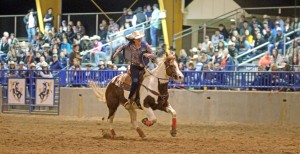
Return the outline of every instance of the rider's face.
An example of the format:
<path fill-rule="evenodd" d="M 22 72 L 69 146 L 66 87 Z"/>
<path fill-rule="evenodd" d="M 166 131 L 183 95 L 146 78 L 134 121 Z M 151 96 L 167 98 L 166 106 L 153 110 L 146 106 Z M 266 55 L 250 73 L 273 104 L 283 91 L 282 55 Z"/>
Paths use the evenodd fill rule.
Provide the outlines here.
<path fill-rule="evenodd" d="M 135 46 L 138 48 L 142 47 L 141 46 L 141 39 L 135 39 L 134 42 L 135 42 Z"/>

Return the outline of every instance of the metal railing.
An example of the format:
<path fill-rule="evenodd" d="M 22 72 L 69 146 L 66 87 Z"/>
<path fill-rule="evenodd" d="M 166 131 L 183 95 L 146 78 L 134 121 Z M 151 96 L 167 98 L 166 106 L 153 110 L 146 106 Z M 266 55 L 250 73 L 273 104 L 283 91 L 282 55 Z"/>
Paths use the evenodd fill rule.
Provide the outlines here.
<path fill-rule="evenodd" d="M 243 53 L 235 57 L 235 59 L 237 59 L 250 53 L 253 51 L 258 50 L 260 48 L 264 47 L 269 44 L 270 44 L 270 42 L 266 42 L 258 46 Z"/>
<path fill-rule="evenodd" d="M 249 89 L 254 88 L 259 90 L 266 89 L 270 90 L 283 89 L 300 89 L 300 72 L 290 71 L 280 71 L 272 72 L 268 71 L 260 72 L 255 71 L 249 72 L 242 71 L 238 72 L 234 71 L 182 71 L 184 78 L 183 83 L 177 83 L 173 81 L 169 82 L 169 87 L 180 87 L 202 89 L 206 87 L 222 89 L 233 89 L 231 88 Z M 63 70 L 60 75 L 56 77 L 59 82 L 60 86 L 68 86 L 73 87 L 88 86 L 88 80 L 92 80 L 98 83 L 102 87 L 106 87 L 112 78 L 118 75 L 126 72 L 127 71 L 105 70 Z M 7 79 L 12 76 L 1 76 L 1 85 L 7 85 Z M 37 77 L 27 77 L 30 81 L 34 82 Z M 1 69 L 0 73 L 4 73 Z M 14 76 L 15 78 L 19 76 Z M 33 74 L 33 70 L 31 73 Z"/>

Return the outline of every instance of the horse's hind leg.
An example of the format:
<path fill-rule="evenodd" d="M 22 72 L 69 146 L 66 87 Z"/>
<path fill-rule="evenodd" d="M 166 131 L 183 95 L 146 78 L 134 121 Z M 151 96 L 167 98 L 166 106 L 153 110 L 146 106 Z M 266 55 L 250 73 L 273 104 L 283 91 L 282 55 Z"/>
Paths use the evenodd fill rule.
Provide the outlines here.
<path fill-rule="evenodd" d="M 113 120 L 116 113 L 117 109 L 119 105 L 120 104 L 111 104 L 110 102 L 110 105 L 108 101 L 107 103 L 108 103 L 109 112 L 108 121 L 109 119 L 109 124 L 110 128 L 111 138 L 115 138 L 116 136 L 116 135 L 113 125 Z"/>
<path fill-rule="evenodd" d="M 129 110 L 128 111 L 130 115 L 131 121 L 133 128 L 135 128 L 141 138 L 145 138 L 146 137 L 144 133 L 141 128 L 138 127 L 137 117 L 137 113 L 135 109 L 132 108 Z"/>

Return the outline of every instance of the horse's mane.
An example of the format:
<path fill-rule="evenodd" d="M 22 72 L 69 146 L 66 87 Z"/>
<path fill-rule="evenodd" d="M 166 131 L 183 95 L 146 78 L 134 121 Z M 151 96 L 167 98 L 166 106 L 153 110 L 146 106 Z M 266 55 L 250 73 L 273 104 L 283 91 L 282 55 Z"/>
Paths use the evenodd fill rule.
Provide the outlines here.
<path fill-rule="evenodd" d="M 152 73 L 158 69 L 158 67 L 159 69 L 161 65 L 164 65 L 164 62 L 169 61 L 176 59 L 176 57 L 172 54 L 164 53 L 166 54 L 164 54 L 160 57 L 157 58 L 155 63 L 157 66 L 157 67 L 150 71 Z"/>

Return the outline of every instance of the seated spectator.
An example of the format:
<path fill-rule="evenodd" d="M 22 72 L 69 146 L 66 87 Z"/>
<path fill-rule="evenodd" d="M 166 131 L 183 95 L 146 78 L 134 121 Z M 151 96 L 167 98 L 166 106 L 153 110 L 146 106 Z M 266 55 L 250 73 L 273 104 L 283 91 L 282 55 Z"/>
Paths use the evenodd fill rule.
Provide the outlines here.
<path fill-rule="evenodd" d="M 238 54 L 241 54 L 251 49 L 251 47 L 249 43 L 246 39 L 245 37 L 240 37 L 240 38 L 236 44 L 236 46 L 239 52 Z"/>
<path fill-rule="evenodd" d="M 194 48 L 190 49 L 191 57 L 193 57 L 195 55 L 199 56 L 198 55 L 199 51 L 200 52 L 196 47 L 192 47 Z"/>
<path fill-rule="evenodd" d="M 273 50 L 271 58 L 271 65 L 281 66 L 283 62 L 283 57 L 282 57 L 280 53 L 279 55 L 278 49 L 273 49 Z"/>
<path fill-rule="evenodd" d="M 132 10 L 131 9 L 127 9 L 126 22 L 129 23 L 130 23 L 130 28 L 132 26 L 133 14 Z M 111 24 L 111 23 L 110 22 L 110 24 Z"/>
<path fill-rule="evenodd" d="M 19 40 L 16 38 L 14 33 L 12 33 L 11 32 L 10 37 L 8 40 L 8 44 L 16 46 L 17 45 L 19 45 Z"/>
<path fill-rule="evenodd" d="M 98 70 L 108 70 L 105 65 L 103 61 L 100 61 L 98 65 Z"/>
<path fill-rule="evenodd" d="M 218 44 L 217 49 L 220 50 L 224 50 L 228 47 L 225 47 L 225 45 L 223 41 L 219 41 Z"/>
<path fill-rule="evenodd" d="M 234 62 L 233 58 L 229 55 L 229 52 L 226 48 L 223 52 L 223 56 L 220 65 L 221 63 L 221 69 L 228 71 L 234 71 Z"/>
<path fill-rule="evenodd" d="M 9 45 L 6 38 L 4 37 L 2 37 L 2 42 L 0 48 L 0 60 L 3 61 L 4 61 L 4 59 L 7 55 L 9 49 Z"/>
<path fill-rule="evenodd" d="M 257 25 L 258 28 L 262 28 L 263 26 L 260 21 L 257 20 L 256 16 L 252 16 L 252 21 L 250 22 L 250 26 L 254 27 L 253 28 L 253 29 L 257 27 L 255 26 L 253 25 Z"/>
<path fill-rule="evenodd" d="M 79 44 L 74 44 L 73 46 L 73 50 L 70 55 L 69 57 L 71 58 L 69 58 L 70 66 L 73 66 L 75 64 L 73 63 L 75 58 L 79 59 L 80 61 L 82 59 L 80 54 L 79 51 Z"/>
<path fill-rule="evenodd" d="M 235 43 L 234 43 L 231 41 L 229 41 L 228 44 L 228 49 L 230 56 L 234 58 L 235 57 L 238 55 L 238 52 L 236 48 L 235 47 Z"/>
<path fill-rule="evenodd" d="M 83 72 L 81 71 L 82 69 L 81 70 L 80 60 L 76 58 L 75 58 L 73 63 L 75 64 L 69 69 L 72 70 L 70 75 L 71 77 L 71 81 L 72 87 L 81 87 L 82 82 L 81 84 L 82 80 L 83 82 Z"/>
<path fill-rule="evenodd" d="M 27 69 L 24 65 L 24 63 L 22 60 L 19 64 L 18 71 L 18 76 L 22 78 L 25 78 L 25 74 Z"/>
<path fill-rule="evenodd" d="M 58 55 L 56 54 L 53 55 L 53 60 L 50 65 L 50 70 L 60 70 L 64 67 L 63 66 L 60 61 L 59 62 Z"/>
<path fill-rule="evenodd" d="M 216 45 L 217 47 L 219 40 L 219 38 L 221 35 L 219 30 L 216 30 L 214 36 L 213 34 L 211 40 L 215 47 Z"/>
<path fill-rule="evenodd" d="M 231 37 L 234 36 L 233 34 L 235 30 L 238 35 L 239 29 L 237 27 L 235 22 L 232 22 L 228 33 L 229 33 L 229 38 L 233 38 Z"/>
<path fill-rule="evenodd" d="M 247 21 L 244 21 L 243 23 L 243 27 L 241 28 L 239 33 L 241 37 L 242 36 L 245 36 L 245 31 L 248 30 L 250 35 L 251 34 L 253 33 L 252 30 L 251 25 L 250 27 Z"/>
<path fill-rule="evenodd" d="M 266 15 L 263 15 L 264 20 L 264 24 L 266 22 L 268 24 L 268 28 L 271 29 L 273 29 L 275 27 L 273 23 L 270 19 L 270 16 Z"/>
<path fill-rule="evenodd" d="M 268 88 L 263 88 L 263 86 L 270 86 L 271 84 L 271 77 L 269 73 L 266 73 L 264 72 L 265 70 L 264 66 L 260 65 L 259 67 L 258 65 L 258 72 L 255 76 L 253 82 L 251 83 L 251 87 L 252 86 L 257 90 L 268 90 Z"/>
<path fill-rule="evenodd" d="M 214 52 L 214 56 L 212 58 L 212 63 L 215 65 L 217 62 L 219 65 L 222 59 L 223 54 L 221 53 L 216 49 Z"/>
<path fill-rule="evenodd" d="M 270 53 L 268 52 L 266 52 L 264 56 L 260 59 L 258 65 L 260 66 L 262 66 L 266 69 L 264 70 L 269 70 L 271 62 L 271 60 Z"/>
<path fill-rule="evenodd" d="M 208 45 L 208 47 L 206 51 L 208 55 L 212 57 L 214 54 L 215 48 L 212 42 Z"/>
<path fill-rule="evenodd" d="M 51 72 L 49 71 L 47 62 L 43 61 L 45 62 L 42 62 L 41 67 L 42 69 L 39 73 L 41 77 L 46 78 L 52 78 L 53 77 Z"/>
<path fill-rule="evenodd" d="M 66 49 L 66 50 L 68 54 L 68 56 L 71 52 L 71 45 L 68 43 L 67 38 L 64 38 L 60 48 L 60 50 Z"/>
<path fill-rule="evenodd" d="M 76 33 L 80 33 L 82 36 L 85 35 L 85 28 L 82 24 L 81 21 L 77 21 L 77 27 L 76 25 L 78 32 Z"/>
<path fill-rule="evenodd" d="M 28 52 L 27 51 L 28 55 L 27 54 L 24 60 L 24 63 L 28 65 L 29 65 L 34 62 L 35 56 L 34 58 L 34 53 L 32 52 Z"/>
<path fill-rule="evenodd" d="M 17 62 L 17 52 L 12 44 L 9 48 L 9 50 L 5 59 L 5 61 L 12 61 Z"/>
<path fill-rule="evenodd" d="M 286 23 L 284 29 L 284 31 L 286 34 L 292 32 L 293 30 L 293 28 L 289 26 L 291 25 L 288 23 Z M 293 35 L 289 35 L 288 37 L 287 35 L 287 41 L 294 39 Z"/>
<path fill-rule="evenodd" d="M 21 61 L 24 62 L 26 57 L 25 52 L 21 50 L 19 50 L 17 56 L 17 62 L 20 63 Z"/>
<path fill-rule="evenodd" d="M 95 35 L 92 38 L 91 36 L 91 40 L 93 44 L 93 48 L 90 53 L 90 63 L 96 63 L 97 66 L 99 64 L 97 63 L 101 60 L 99 59 L 106 60 L 107 60 L 107 56 L 105 52 L 102 51 L 102 47 L 103 45 L 100 40 L 101 38 L 99 36 Z"/>
<path fill-rule="evenodd" d="M 179 55 L 180 57 L 179 62 L 184 63 L 182 64 L 186 64 L 189 58 L 188 59 L 187 54 L 185 50 L 183 49 L 181 49 Z"/>
<path fill-rule="evenodd" d="M 59 55 L 59 60 L 64 68 L 65 67 L 68 65 L 67 62 L 68 59 L 67 58 L 63 52 L 62 51 Z"/>
<path fill-rule="evenodd" d="M 178 65 L 179 70 L 184 71 L 185 69 L 184 63 L 183 62 L 179 62 Z"/>
<path fill-rule="evenodd" d="M 188 66 L 187 69 L 189 71 L 194 71 L 195 69 L 195 65 L 194 61 L 189 61 L 187 65 Z"/>
<path fill-rule="evenodd" d="M 41 69 L 42 67 L 43 62 L 47 62 L 45 61 L 45 57 L 44 56 L 40 56 L 39 61 L 36 65 L 37 70 L 38 69 Z"/>
<path fill-rule="evenodd" d="M 108 31 L 115 31 L 115 28 L 119 29 L 119 25 L 113 21 L 115 20 L 111 18 L 109 21 Z M 131 19 L 127 19 L 129 20 Z M 132 16 L 132 15 L 131 14 L 131 16 Z M 131 18 L 132 20 L 132 17 Z M 130 21 L 128 21 L 128 22 L 129 22 Z M 131 21 L 130 22 L 131 24 Z"/>
<path fill-rule="evenodd" d="M 276 15 L 276 19 L 275 23 L 277 24 L 278 23 L 281 29 L 284 29 L 284 21 L 280 18 L 282 17 L 278 15 L 277 17 Z"/>
<path fill-rule="evenodd" d="M 265 43 L 265 40 L 263 39 L 261 34 L 259 33 L 258 33 L 254 42 L 255 42 L 254 44 L 254 48 L 255 48 Z M 249 58 L 255 57 L 256 56 L 262 53 L 266 50 L 266 46 L 265 46 L 263 47 L 262 47 L 252 51 L 253 52 L 249 54 Z"/>
<path fill-rule="evenodd" d="M 88 36 L 84 36 L 81 38 L 80 45 L 80 55 L 82 55 L 82 62 L 84 62 L 88 59 L 90 59 L 90 53 L 89 53 L 90 51 L 93 47 L 93 42 L 91 42 L 90 38 Z"/>
<path fill-rule="evenodd" d="M 246 29 L 245 32 L 245 38 L 248 42 L 250 45 L 250 46 L 254 46 L 254 42 L 253 39 L 254 39 L 252 35 L 250 33 L 248 29 Z"/>
<path fill-rule="evenodd" d="M 11 77 L 18 77 L 17 71 L 16 68 L 16 63 L 13 61 L 9 61 L 8 64 L 9 68 L 7 69 L 9 69 L 8 76 Z"/>

